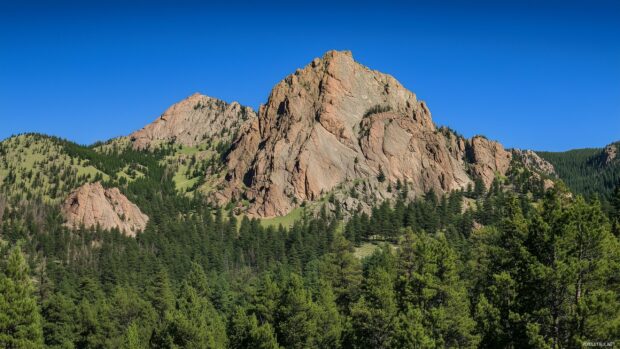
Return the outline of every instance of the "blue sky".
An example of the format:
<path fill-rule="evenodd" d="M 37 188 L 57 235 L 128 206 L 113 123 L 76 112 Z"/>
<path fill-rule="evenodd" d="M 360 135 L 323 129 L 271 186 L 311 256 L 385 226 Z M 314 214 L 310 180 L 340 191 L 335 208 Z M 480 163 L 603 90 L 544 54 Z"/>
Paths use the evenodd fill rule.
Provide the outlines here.
<path fill-rule="evenodd" d="M 154 120 L 170 105 L 195 92 L 255 107 L 264 102 L 275 83 L 329 49 L 349 49 L 360 63 L 392 75 L 428 103 L 436 124 L 447 125 L 467 136 L 483 134 L 510 147 L 552 150 L 600 146 L 620 139 L 620 3 L 616 1 L 446 1 L 427 3 L 382 1 L 328 2 L 317 0 L 304 4 L 240 2 L 228 1 L 226 6 L 194 1 L 46 1 L 18 1 L 11 3 L 0 1 L 0 139 L 21 132 L 35 131 L 60 136 L 85 144 L 129 133 Z"/>

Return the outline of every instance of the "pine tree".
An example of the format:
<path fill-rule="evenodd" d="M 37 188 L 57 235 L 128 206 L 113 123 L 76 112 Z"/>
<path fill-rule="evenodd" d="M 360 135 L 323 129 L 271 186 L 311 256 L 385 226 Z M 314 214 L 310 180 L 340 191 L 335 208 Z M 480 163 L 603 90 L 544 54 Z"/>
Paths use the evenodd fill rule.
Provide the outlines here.
<path fill-rule="evenodd" d="M 569 296 L 566 310 L 567 318 L 570 328 L 571 339 L 568 345 L 577 345 L 596 334 L 601 338 L 607 340 L 614 340 L 613 330 L 604 322 L 591 322 L 594 317 L 600 316 L 589 307 L 591 302 L 600 302 L 601 297 L 606 298 L 611 286 L 615 284 L 615 289 L 618 290 L 618 281 L 609 271 L 619 267 L 620 250 L 618 239 L 611 235 L 609 226 L 598 202 L 587 204 L 583 198 L 578 197 L 572 205 L 567 209 L 565 219 L 564 234 L 558 241 L 558 251 L 560 270 L 565 271 L 559 276 L 566 282 L 565 287 Z M 611 297 L 606 305 L 607 309 L 617 309 L 620 300 L 616 297 Z M 612 323 L 619 324 L 620 314 L 610 314 Z"/>
<path fill-rule="evenodd" d="M 469 313 L 470 306 L 464 282 L 460 279 L 456 254 L 444 237 L 434 238 L 425 234 L 414 234 L 409 233 L 400 245 L 398 278 L 396 285 L 400 310 L 408 314 L 411 308 L 421 310 L 421 316 L 414 316 L 422 319 L 422 326 L 427 336 L 431 338 L 437 346 L 446 347 L 475 348 L 480 340 L 475 334 L 475 323 Z M 423 343 L 412 343 L 418 346 Z"/>
<path fill-rule="evenodd" d="M 228 340 L 224 321 L 221 316 L 215 309 L 208 299 L 202 296 L 186 281 L 184 281 L 177 302 L 177 309 L 167 316 L 165 327 L 153 335 L 150 345 L 154 347 L 162 348 L 175 347 L 210 348 L 225 348 Z"/>
<path fill-rule="evenodd" d="M 330 284 L 323 282 L 320 286 L 320 290 L 316 296 L 317 316 L 317 335 L 314 339 L 317 348 L 340 348 L 341 344 L 341 338 L 343 330 L 343 320 L 336 303 L 336 298 Z"/>
<path fill-rule="evenodd" d="M 76 320 L 77 332 L 76 347 L 99 348 L 106 347 L 110 338 L 108 334 L 112 332 L 112 325 L 106 315 L 109 310 L 109 306 L 105 303 L 103 299 L 99 299 L 95 303 L 91 303 L 88 299 L 82 299 L 78 305 L 77 313 L 78 315 Z"/>
<path fill-rule="evenodd" d="M 252 300 L 252 305 L 251 310 L 257 317 L 261 323 L 268 323 L 275 324 L 278 307 L 281 296 L 281 289 L 277 282 L 273 280 L 271 275 L 267 274 L 259 279 L 259 284 L 257 288 L 257 291 Z"/>
<path fill-rule="evenodd" d="M 620 238 L 620 185 L 618 185 L 615 190 L 610 200 L 611 208 L 611 215 L 612 232 L 615 236 Z"/>
<path fill-rule="evenodd" d="M 347 309 L 349 305 L 356 296 L 356 292 L 359 287 L 362 278 L 361 271 L 361 264 L 357 258 L 350 252 L 351 247 L 349 242 L 340 234 L 336 234 L 330 250 L 334 251 L 326 254 L 319 260 L 319 272 L 322 279 L 328 282 L 335 295 L 338 306 L 342 309 Z"/>
<path fill-rule="evenodd" d="M 612 207 L 612 218 L 620 219 L 620 185 L 618 185 L 614 191 L 614 192 L 610 200 L 610 203 Z"/>
<path fill-rule="evenodd" d="M 245 311 L 241 308 L 237 308 L 234 312 L 231 321 L 230 338 L 230 348 L 233 349 L 258 348 L 263 349 L 276 349 L 280 348 L 275 338 L 275 334 L 272 327 L 269 323 L 259 324 L 255 315 L 247 315 Z"/>
<path fill-rule="evenodd" d="M 141 349 L 147 347 L 143 343 L 145 342 L 140 339 L 138 324 L 132 323 L 127 329 L 124 339 L 123 346 L 122 344 L 121 348 L 126 349 Z"/>
<path fill-rule="evenodd" d="M 0 346 L 4 348 L 43 348 L 43 342 L 41 318 L 34 293 L 34 287 L 29 275 L 29 268 L 19 247 L 14 247 L 10 252 L 7 260 L 3 263 L 0 272 Z"/>
<path fill-rule="evenodd" d="M 43 332 L 46 346 L 51 347 L 58 347 L 62 348 L 72 346 L 75 339 L 76 326 L 75 323 L 76 311 L 74 303 L 67 297 L 60 293 L 55 293 L 44 302 L 42 310 L 42 314 L 44 319 L 43 328 Z"/>
<path fill-rule="evenodd" d="M 199 296 L 204 297 L 209 297 L 210 291 L 206 275 L 203 268 L 196 262 L 192 262 L 190 270 L 185 279 L 187 285 L 193 288 L 197 292 Z"/>
<path fill-rule="evenodd" d="M 110 298 L 110 308 L 106 315 L 112 320 L 111 325 L 112 329 L 110 333 L 109 346 L 117 346 L 122 343 L 116 343 L 117 339 L 121 339 L 131 325 L 135 325 L 137 332 L 138 338 L 148 338 L 157 321 L 157 315 L 150 303 L 138 295 L 136 291 L 129 287 L 116 287 Z"/>
<path fill-rule="evenodd" d="M 166 314 L 174 308 L 174 295 L 171 288 L 168 273 L 164 268 L 160 268 L 154 277 L 146 292 L 146 296 L 154 308 L 158 315 L 160 321 L 164 319 Z"/>
<path fill-rule="evenodd" d="M 276 326 L 278 341 L 286 348 L 293 348 L 297 349 L 308 348 L 318 348 L 314 340 L 318 337 L 317 309 L 304 285 L 301 277 L 295 274 L 291 274 L 290 279 L 286 288 L 283 293 L 279 308 L 278 307 Z"/>
<path fill-rule="evenodd" d="M 385 269 L 372 269 L 364 281 L 362 297 L 352 306 L 351 311 L 353 337 L 352 341 L 355 348 L 389 348 L 393 346 L 395 326 L 397 319 L 397 306 L 393 278 Z"/>
<path fill-rule="evenodd" d="M 380 168 L 377 176 L 377 180 L 380 182 L 384 182 L 386 180 L 386 176 L 383 170 L 383 168 Z"/>

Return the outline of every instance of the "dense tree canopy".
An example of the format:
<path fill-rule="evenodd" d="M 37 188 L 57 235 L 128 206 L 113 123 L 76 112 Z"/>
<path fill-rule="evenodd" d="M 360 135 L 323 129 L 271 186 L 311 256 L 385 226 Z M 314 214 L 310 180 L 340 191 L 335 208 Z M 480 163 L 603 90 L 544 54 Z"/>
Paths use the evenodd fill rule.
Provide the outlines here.
<path fill-rule="evenodd" d="M 263 225 L 260 220 L 235 215 L 233 211 L 207 204 L 200 196 L 180 195 L 160 161 L 166 152 L 142 153 L 130 151 L 105 155 L 72 144 L 70 152 L 112 170 L 132 162 L 139 165 L 145 176 L 124 182 L 112 178 L 108 184 L 117 185 L 152 218 L 145 230 L 135 238 L 97 229 L 67 230 L 56 208 L 33 197 L 28 200 L 9 198 L 0 218 L 0 347 L 15 348 L 372 348 L 579 348 L 586 342 L 617 343 L 620 330 L 620 188 L 605 202 L 573 195 L 560 184 L 547 192 L 516 175 L 497 180 L 488 190 L 479 184 L 441 197 L 432 191 L 410 202 L 402 194 L 397 201 L 380 203 L 369 212 L 357 211 L 345 222 L 340 214 L 324 211 L 316 217 L 306 216 L 288 227 Z M 408 185 L 394 182 L 393 190 L 405 192 Z"/>

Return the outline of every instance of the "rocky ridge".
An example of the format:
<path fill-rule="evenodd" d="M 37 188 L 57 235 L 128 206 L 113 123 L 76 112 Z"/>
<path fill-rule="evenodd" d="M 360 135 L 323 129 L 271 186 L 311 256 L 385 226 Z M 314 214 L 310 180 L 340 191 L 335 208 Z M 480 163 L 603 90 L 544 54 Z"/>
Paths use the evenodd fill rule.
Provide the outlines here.
<path fill-rule="evenodd" d="M 557 176 L 554 166 L 549 162 L 541 157 L 535 152 L 531 150 L 512 149 L 512 154 L 519 158 L 526 168 L 542 173 L 546 175 L 554 177 Z"/>
<path fill-rule="evenodd" d="M 142 129 L 132 133 L 129 137 L 134 149 L 152 149 L 160 144 L 172 142 L 189 147 L 206 142 L 210 142 L 214 145 L 220 141 L 231 141 L 243 123 L 256 116 L 252 109 L 235 102 L 229 104 L 218 99 L 195 93 L 189 97 L 171 106 L 156 120 Z"/>
<path fill-rule="evenodd" d="M 117 188 L 104 188 L 99 181 L 95 183 L 87 183 L 78 188 L 67 197 L 61 207 L 61 211 L 68 227 L 75 228 L 82 226 L 89 228 L 98 226 L 106 230 L 117 229 L 128 236 L 135 237 L 137 233 L 144 230 L 149 219 L 149 217 L 142 213 L 138 207 L 127 199 Z"/>

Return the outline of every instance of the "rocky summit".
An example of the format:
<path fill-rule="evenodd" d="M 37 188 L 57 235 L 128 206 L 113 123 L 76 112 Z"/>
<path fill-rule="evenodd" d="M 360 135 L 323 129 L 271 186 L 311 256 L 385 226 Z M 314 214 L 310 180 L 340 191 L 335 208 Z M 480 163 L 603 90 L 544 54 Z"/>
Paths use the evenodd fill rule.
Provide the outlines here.
<path fill-rule="evenodd" d="M 217 99 L 196 93 L 170 107 L 152 123 L 133 133 L 129 137 L 135 149 L 149 149 L 164 143 L 174 143 L 190 147 L 207 141 L 215 143 L 221 140 L 229 140 L 246 120 L 255 117 L 255 113 L 251 108 L 243 106 L 236 102 L 230 104 Z"/>
<path fill-rule="evenodd" d="M 467 140 L 448 130 L 440 130 L 434 124 L 428 107 L 393 77 L 370 69 L 356 62 L 349 51 L 329 51 L 321 58 L 317 58 L 276 85 L 273 89 L 266 104 L 261 106 L 257 118 L 250 119 L 241 129 L 240 134 L 226 160 L 228 168 L 223 191 L 218 193 L 220 201 L 248 199 L 249 203 L 248 214 L 265 217 L 285 215 L 302 202 L 316 200 L 340 184 L 360 179 L 372 180 L 378 178 L 390 182 L 403 181 L 409 183 L 414 193 L 421 194 L 433 190 L 439 194 L 465 188 L 479 175 L 488 187 L 496 175 L 507 172 L 512 156 L 499 143 L 480 137 Z"/>
<path fill-rule="evenodd" d="M 128 236 L 135 237 L 137 233 L 141 231 L 146 227 L 149 217 L 142 213 L 138 207 L 127 199 L 117 188 L 104 188 L 99 181 L 95 183 L 88 183 L 78 188 L 67 197 L 62 206 L 61 211 L 66 221 L 66 225 L 72 228 L 78 228 L 82 226 L 89 228 L 98 226 L 104 230 L 117 229 Z"/>

